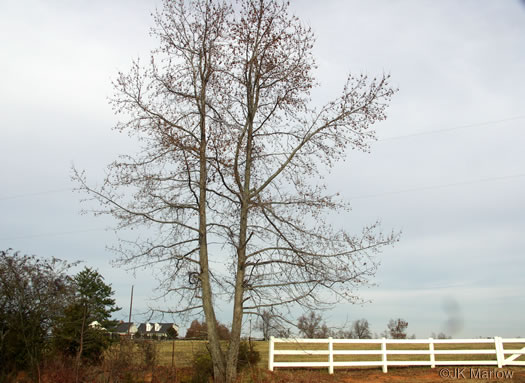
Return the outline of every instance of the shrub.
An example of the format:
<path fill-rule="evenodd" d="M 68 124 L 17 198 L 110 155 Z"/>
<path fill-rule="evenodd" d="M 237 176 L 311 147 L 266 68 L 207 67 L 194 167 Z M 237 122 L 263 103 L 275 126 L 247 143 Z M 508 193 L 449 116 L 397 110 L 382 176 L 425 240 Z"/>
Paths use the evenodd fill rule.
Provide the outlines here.
<path fill-rule="evenodd" d="M 209 382 L 209 379 L 213 377 L 213 365 L 211 356 L 209 350 L 208 350 L 195 353 L 193 359 L 193 366 L 194 374 L 192 378 L 192 383 L 205 383 Z M 239 352 L 237 365 L 237 369 L 240 370 L 246 367 L 250 367 L 255 366 L 260 360 L 260 353 L 254 349 L 253 342 L 244 340 L 239 344 Z"/>
<path fill-rule="evenodd" d="M 260 353 L 254 349 L 253 343 L 250 341 L 243 340 L 245 341 L 241 341 L 239 348 L 238 362 L 237 365 L 238 371 L 248 366 L 249 367 L 255 366 L 260 360 Z"/>
<path fill-rule="evenodd" d="M 71 298 L 72 294 L 71 279 L 65 274 L 72 265 L 54 258 L 50 259 L 41 258 L 20 254 L 9 249 L 5 251 L 0 251 L 0 381 L 5 381 L 9 376 L 23 370 L 30 373 L 30 378 L 35 378 L 49 348 L 50 344 L 49 333 Z"/>
<path fill-rule="evenodd" d="M 141 352 L 142 360 L 146 369 L 152 369 L 155 367 L 157 360 L 158 352 L 156 344 L 154 341 L 146 341 L 136 342 Z"/>
<path fill-rule="evenodd" d="M 114 347 L 109 348 L 106 352 L 103 362 L 104 378 L 103 382 L 134 383 L 140 382 L 138 377 L 143 369 L 141 366 L 136 366 L 134 362 L 138 359 L 137 353 L 135 350 L 135 343 L 126 337 L 120 339 L 119 344 Z"/>
<path fill-rule="evenodd" d="M 211 356 L 208 350 L 198 352 L 194 355 L 193 362 L 193 367 L 194 373 L 191 382 L 194 383 L 208 383 L 210 378 L 213 377 L 213 365 Z"/>

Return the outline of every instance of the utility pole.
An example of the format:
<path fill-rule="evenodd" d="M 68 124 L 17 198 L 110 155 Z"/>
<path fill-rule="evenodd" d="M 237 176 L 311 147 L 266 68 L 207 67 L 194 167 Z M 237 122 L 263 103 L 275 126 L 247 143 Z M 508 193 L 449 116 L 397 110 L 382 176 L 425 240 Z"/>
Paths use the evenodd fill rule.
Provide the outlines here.
<path fill-rule="evenodd" d="M 131 331 L 130 333 L 131 325 L 132 308 L 133 302 L 133 293 L 134 285 L 132 285 L 131 292 L 130 310 L 129 313 L 128 330 L 128 335 L 131 339 Z"/>

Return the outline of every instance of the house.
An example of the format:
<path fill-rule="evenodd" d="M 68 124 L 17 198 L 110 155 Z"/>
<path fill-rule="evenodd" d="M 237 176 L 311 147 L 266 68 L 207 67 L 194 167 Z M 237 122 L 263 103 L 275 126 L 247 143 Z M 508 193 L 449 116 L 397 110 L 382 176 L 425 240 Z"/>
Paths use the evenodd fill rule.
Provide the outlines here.
<path fill-rule="evenodd" d="M 99 322 L 95 320 L 96 321 L 94 321 L 89 324 L 90 329 L 91 328 L 107 331 L 106 328 L 102 327 L 102 326 Z"/>
<path fill-rule="evenodd" d="M 168 332 L 171 327 L 177 335 L 179 331 L 178 326 L 173 323 L 151 323 L 147 322 L 145 323 L 141 323 L 138 327 L 137 333 L 144 337 L 145 336 L 151 337 L 156 336 L 159 338 L 168 337 L 169 333 Z"/>
<path fill-rule="evenodd" d="M 117 334 L 121 336 L 126 336 L 130 333 L 132 337 L 146 337 L 144 336 L 151 337 L 155 336 L 158 338 L 167 338 L 169 335 L 168 331 L 171 327 L 177 335 L 179 330 L 177 325 L 173 323 L 150 323 L 148 322 L 144 323 L 136 324 L 132 322 L 126 322 L 120 321 L 112 332 L 113 334 Z"/>
<path fill-rule="evenodd" d="M 114 334 L 122 335 L 122 336 L 130 334 L 133 336 L 137 331 L 138 330 L 134 323 L 132 322 L 126 322 L 120 321 L 112 332 Z"/>

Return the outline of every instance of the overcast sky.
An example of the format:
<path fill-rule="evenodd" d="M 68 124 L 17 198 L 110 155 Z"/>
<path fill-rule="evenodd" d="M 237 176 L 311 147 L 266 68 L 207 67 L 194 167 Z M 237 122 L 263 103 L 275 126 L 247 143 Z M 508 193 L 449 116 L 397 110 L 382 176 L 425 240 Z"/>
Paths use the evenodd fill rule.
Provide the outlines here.
<path fill-rule="evenodd" d="M 316 32 L 317 77 L 321 87 L 314 92 L 314 101 L 339 94 L 347 73 L 390 74 L 399 91 L 390 105 L 387 121 L 377 126 L 378 138 L 370 154 L 351 153 L 346 162 L 339 163 L 327 179 L 329 190 L 341 192 L 354 205 L 352 214 L 334 218 L 335 223 L 354 229 L 381 218 L 385 230 L 402 230 L 401 242 L 380 254 L 381 264 L 373 286 L 358 293 L 371 303 L 362 306 L 344 305 L 324 314 L 330 326 L 361 318 L 368 319 L 374 332 L 382 332 L 390 318 L 403 317 L 409 322 L 409 332 L 424 338 L 442 330 L 456 337 L 499 336 L 525 336 L 525 70 L 525 3 L 517 0 L 409 1 L 303 1 L 292 1 L 292 10 Z M 132 153 L 136 146 L 132 140 L 111 130 L 117 121 L 106 101 L 118 70 L 127 70 L 133 57 L 146 57 L 157 42 L 148 35 L 152 22 L 150 14 L 160 1 L 44 0 L 1 0 L 0 5 L 0 227 L 0 247 L 42 256 L 84 261 L 87 266 L 96 267 L 114 287 L 118 304 L 123 308 L 119 318 L 128 318 L 130 285 L 135 284 L 135 313 L 146 311 L 155 284 L 150 272 L 129 273 L 110 264 L 114 255 L 105 248 L 116 241 L 112 232 L 103 230 L 112 225 L 112 220 L 79 214 L 81 196 L 71 192 L 71 164 L 86 170 L 91 180 L 101 182 L 106 165 L 119 154 Z M 218 317 L 228 323 L 229 311 L 223 307 Z"/>

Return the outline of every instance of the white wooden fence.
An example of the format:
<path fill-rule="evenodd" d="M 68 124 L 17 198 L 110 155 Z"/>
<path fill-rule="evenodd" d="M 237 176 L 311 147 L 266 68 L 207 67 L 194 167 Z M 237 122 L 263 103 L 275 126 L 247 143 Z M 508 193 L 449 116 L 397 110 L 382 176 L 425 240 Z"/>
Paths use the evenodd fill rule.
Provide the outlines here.
<path fill-rule="evenodd" d="M 392 339 L 335 339 L 331 338 L 325 339 L 285 339 L 271 337 L 269 343 L 269 352 L 268 367 L 271 372 L 278 367 L 328 367 L 329 373 L 333 373 L 335 367 L 378 366 L 382 366 L 382 370 L 386 373 L 388 366 L 429 366 L 433 368 L 438 365 L 444 366 L 459 365 L 495 365 L 499 368 L 506 366 L 525 366 L 525 361 L 517 360 L 520 356 L 525 355 L 525 347 L 519 349 L 503 347 L 517 343 L 521 346 L 525 345 L 525 339 L 516 338 L 504 339 L 497 337 L 490 339 L 412 339 L 408 340 Z M 327 361 L 275 361 L 275 355 L 296 355 L 303 356 L 326 355 Z M 334 355 L 380 355 L 382 360 L 370 361 L 334 361 Z M 484 355 L 494 355 L 494 358 L 485 360 L 436 360 L 436 355 L 463 355 L 467 356 Z M 334 344 L 381 345 L 381 350 L 377 346 L 373 349 L 344 349 L 334 349 Z M 428 355 L 428 360 L 388 360 L 388 355 Z M 412 345 L 422 345 L 417 349 L 389 349 L 387 345 Z M 317 344 L 319 343 L 328 345 L 326 349 L 307 350 L 305 344 Z M 494 348 L 476 349 L 472 348 L 472 344 L 491 344 Z M 451 349 L 441 346 L 436 351 L 434 345 L 443 344 L 450 345 Z M 286 349 L 279 349 L 279 344 L 287 344 Z M 296 345 L 295 349 L 291 349 L 290 345 Z M 458 349 L 467 345 L 471 347 Z M 428 345 L 427 349 L 423 349 L 424 345 Z"/>

